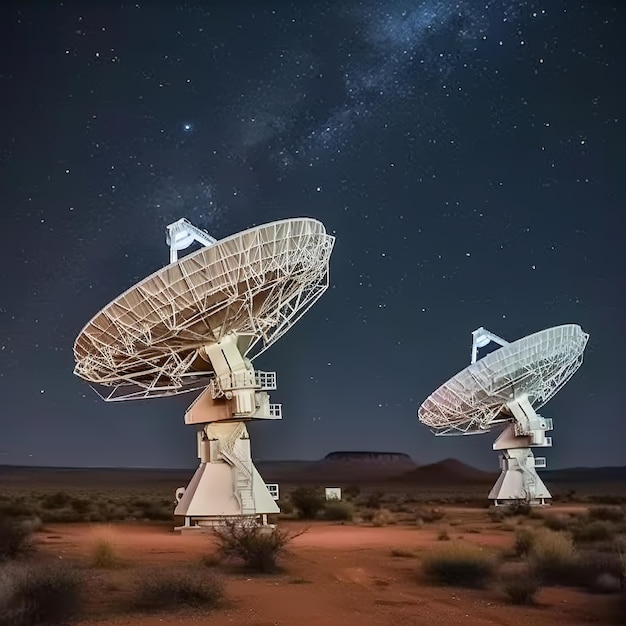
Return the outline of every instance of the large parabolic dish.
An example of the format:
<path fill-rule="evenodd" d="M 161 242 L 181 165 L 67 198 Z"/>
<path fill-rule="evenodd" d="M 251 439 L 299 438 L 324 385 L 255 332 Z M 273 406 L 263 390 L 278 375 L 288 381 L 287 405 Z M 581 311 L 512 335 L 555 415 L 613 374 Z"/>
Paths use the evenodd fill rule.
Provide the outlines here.
<path fill-rule="evenodd" d="M 543 503 L 551 496 L 536 472 L 536 468 L 545 466 L 545 458 L 535 458 L 530 447 L 551 447 L 552 439 L 544 434 L 552 428 L 552 420 L 535 413 L 560 390 L 582 364 L 583 355 L 589 336 L 576 324 L 567 324 L 544 330 L 509 343 L 481 328 L 474 331 L 473 361 L 478 348 L 493 340 L 503 346 L 474 362 L 442 385 L 425 400 L 418 410 L 418 419 L 438 435 L 465 435 L 485 433 L 502 424 L 508 424 L 494 444 L 494 449 L 501 451 L 501 474 L 489 497 L 497 504 L 502 501 L 521 500 Z"/>
<path fill-rule="evenodd" d="M 328 267 L 335 238 L 327 234 L 321 222 L 307 218 L 296 218 L 262 225 L 223 239 L 155 272 L 118 297 L 91 319 L 75 340 L 75 374 L 89 382 L 115 388 L 107 400 L 156 397 L 204 388 L 214 369 L 206 358 L 205 345 L 218 342 L 227 332 L 250 336 L 252 340 L 244 352 L 251 360 L 278 339 L 309 309 L 328 287 Z"/>
<path fill-rule="evenodd" d="M 185 423 L 196 427 L 199 466 L 186 488 L 176 490 L 174 515 L 185 518 L 180 530 L 204 528 L 233 519 L 266 524 L 268 515 L 280 512 L 277 503 L 253 464 L 247 421 L 282 419 L 281 405 L 270 403 L 269 391 L 276 389 L 276 373 L 255 370 L 251 361 L 284 334 L 328 289 L 330 257 L 335 240 L 318 220 L 300 218 L 278 221 L 253 228 L 218 241 L 183 218 L 167 226 L 166 240 L 170 247 L 170 264 L 147 277 L 103 308 L 82 330 L 74 343 L 75 374 L 107 391 L 104 400 L 144 399 L 202 390 L 185 412 Z M 177 252 L 196 242 L 204 247 L 178 260 Z"/>

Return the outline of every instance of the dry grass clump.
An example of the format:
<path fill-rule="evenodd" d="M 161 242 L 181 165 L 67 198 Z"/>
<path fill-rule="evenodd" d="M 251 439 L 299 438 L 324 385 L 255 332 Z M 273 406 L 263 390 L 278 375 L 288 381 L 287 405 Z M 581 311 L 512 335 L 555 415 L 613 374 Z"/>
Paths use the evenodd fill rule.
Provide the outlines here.
<path fill-rule="evenodd" d="M 331 521 L 352 521 L 354 517 L 354 507 L 350 502 L 336 501 L 328 501 L 325 506 L 323 512 L 324 519 Z"/>
<path fill-rule="evenodd" d="M 216 607 L 224 596 L 224 586 L 221 579 L 209 572 L 198 570 L 192 572 L 185 570 L 172 570 L 168 569 L 153 572 L 148 575 L 142 575 L 137 584 L 133 604 L 136 609 L 147 611 L 152 611 L 187 608 L 201 608 L 210 609 Z"/>
<path fill-rule="evenodd" d="M 534 604 L 536 595 L 541 587 L 539 578 L 534 568 L 527 563 L 517 563 L 510 567 L 501 571 L 499 575 L 499 579 L 502 590 L 511 603 L 521 605 Z"/>
<path fill-rule="evenodd" d="M 17 557 L 28 551 L 31 547 L 31 528 L 25 523 L 0 514 L 0 562 Z"/>
<path fill-rule="evenodd" d="M 625 514 L 623 509 L 617 506 L 591 506 L 588 511 L 588 515 L 590 519 L 611 522 L 622 522 L 625 518 Z"/>
<path fill-rule="evenodd" d="M 450 540 L 450 536 L 447 530 L 446 529 L 442 529 L 438 534 L 437 539 L 440 541 L 448 541 Z"/>
<path fill-rule="evenodd" d="M 383 527 L 388 525 L 394 523 L 395 520 L 393 514 L 389 510 L 385 509 L 380 509 L 375 512 L 372 518 L 372 522 L 373 526 L 378 527 Z"/>
<path fill-rule="evenodd" d="M 555 531 L 561 531 L 568 530 L 572 525 L 573 520 L 569 517 L 565 515 L 551 514 L 547 514 L 542 516 L 543 522 L 546 528 Z"/>
<path fill-rule="evenodd" d="M 400 549 L 393 549 L 390 553 L 392 557 L 401 558 L 411 558 L 416 557 L 414 553 L 406 550 Z"/>
<path fill-rule="evenodd" d="M 422 562 L 423 571 L 430 579 L 439 584 L 479 588 L 485 586 L 494 573 L 495 567 L 495 560 L 491 555 L 475 545 L 461 542 L 455 542 L 440 548 L 425 556 Z"/>
<path fill-rule="evenodd" d="M 415 512 L 416 517 L 426 523 L 430 523 L 435 522 L 440 520 L 444 517 L 444 513 L 441 509 L 435 508 L 428 509 L 422 508 L 418 508 Z"/>
<path fill-rule="evenodd" d="M 89 563 L 91 567 L 103 569 L 110 569 L 122 566 L 123 562 L 116 547 L 115 534 L 111 527 L 104 526 L 95 528 L 92 533 L 92 539 L 89 554 Z"/>
<path fill-rule="evenodd" d="M 587 523 L 583 522 L 573 527 L 571 530 L 573 538 L 576 543 L 582 543 L 608 541 L 612 541 L 615 537 L 615 530 L 611 523 L 599 520 L 594 520 Z"/>
<path fill-rule="evenodd" d="M 526 528 L 517 528 L 515 531 L 515 540 L 513 548 L 514 554 L 519 557 L 523 557 L 529 555 L 533 548 L 535 542 L 536 534 L 533 530 Z"/>
<path fill-rule="evenodd" d="M 304 533 L 308 528 L 294 534 L 266 526 L 229 521 L 222 526 L 214 529 L 214 535 L 217 541 L 218 555 L 224 559 L 237 559 L 243 562 L 250 570 L 261 573 L 271 573 L 278 570 L 278 560 L 285 552 L 288 544 L 296 537 Z"/>
<path fill-rule="evenodd" d="M 577 568 L 577 553 L 571 537 L 563 532 L 551 531 L 547 529 L 541 529 L 534 534 L 529 552 L 529 562 L 533 567 L 544 584 L 570 584 L 575 576 Z"/>
<path fill-rule="evenodd" d="M 5 626 L 49 626 L 67 623 L 77 616 L 81 605 L 81 581 L 78 571 L 70 566 L 59 563 L 45 565 L 37 564 L 25 564 L 5 566 L 0 572 L 0 625 Z"/>

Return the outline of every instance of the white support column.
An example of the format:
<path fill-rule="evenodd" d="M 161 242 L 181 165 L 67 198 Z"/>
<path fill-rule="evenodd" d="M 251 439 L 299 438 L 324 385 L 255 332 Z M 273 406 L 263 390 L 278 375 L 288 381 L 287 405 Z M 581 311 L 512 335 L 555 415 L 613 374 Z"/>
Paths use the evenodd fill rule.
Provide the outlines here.
<path fill-rule="evenodd" d="M 546 436 L 546 431 L 552 429 L 552 421 L 537 414 L 526 396 L 522 395 L 507 405 L 516 420 L 505 428 L 493 444 L 493 449 L 501 452 L 500 459 L 501 473 L 488 497 L 497 504 L 506 501 L 524 500 L 536 504 L 544 504 L 546 499 L 551 499 L 551 494 L 537 473 L 536 468 L 540 461 L 545 468 L 545 459 L 536 459 L 531 449 L 533 447 L 547 447 L 551 445 L 551 438 Z"/>

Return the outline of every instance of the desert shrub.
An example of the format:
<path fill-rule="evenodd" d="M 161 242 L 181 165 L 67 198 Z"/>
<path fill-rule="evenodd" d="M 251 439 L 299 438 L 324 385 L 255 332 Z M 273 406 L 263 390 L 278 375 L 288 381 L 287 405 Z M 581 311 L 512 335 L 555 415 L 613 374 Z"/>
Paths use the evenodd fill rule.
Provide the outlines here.
<path fill-rule="evenodd" d="M 63 564 L 57 563 L 50 565 L 25 565 L 5 567 L 0 573 L 0 611 L 0 625 L 5 626 L 49 626 L 66 623 L 75 617 L 79 612 L 81 601 L 80 591 L 81 581 L 77 570 Z"/>
<path fill-rule="evenodd" d="M 136 500 L 132 502 L 133 512 L 136 518 L 153 521 L 164 521 L 171 520 L 173 516 L 173 506 L 169 503 L 165 504 L 150 500 Z M 121 507 L 114 507 L 109 510 L 114 512 L 114 519 L 123 519 L 129 515 L 125 509 L 120 510 Z"/>
<path fill-rule="evenodd" d="M 382 506 L 383 494 L 379 492 L 372 492 L 367 495 L 363 503 L 367 508 L 378 509 Z"/>
<path fill-rule="evenodd" d="M 117 567 L 121 565 L 121 560 L 113 544 L 108 540 L 104 538 L 98 538 L 91 547 L 89 557 L 89 563 L 93 568 L 109 569 Z"/>
<path fill-rule="evenodd" d="M 415 557 L 415 554 L 409 551 L 401 549 L 394 549 L 390 552 L 392 557 L 403 558 L 411 558 Z"/>
<path fill-rule="evenodd" d="M 575 542 L 580 543 L 587 542 L 608 541 L 613 539 L 615 533 L 613 527 L 605 521 L 596 520 L 588 523 L 583 523 L 576 526 L 572 529 L 572 534 Z"/>
<path fill-rule="evenodd" d="M 426 556 L 422 562 L 423 571 L 432 580 L 440 584 L 470 587 L 483 587 L 491 577 L 494 571 L 495 565 L 494 559 L 488 554 L 475 545 L 466 543 L 454 543 L 434 551 Z"/>
<path fill-rule="evenodd" d="M 354 508 L 349 502 L 335 501 L 331 501 L 326 503 L 324 510 L 324 519 L 332 521 L 351 521 L 354 516 Z"/>
<path fill-rule="evenodd" d="M 394 519 L 393 514 L 389 510 L 385 509 L 380 509 L 375 512 L 372 519 L 372 524 L 376 527 L 383 527 L 393 523 Z"/>
<path fill-rule="evenodd" d="M 439 533 L 437 537 L 438 541 L 446 541 L 450 540 L 450 537 L 448 532 L 446 529 L 442 529 Z"/>
<path fill-rule="evenodd" d="M 58 509 L 66 507 L 71 505 L 71 497 L 67 493 L 62 491 L 60 491 L 53 493 L 45 494 L 41 501 L 41 505 L 45 508 L 50 509 Z"/>
<path fill-rule="evenodd" d="M 0 515 L 0 562 L 12 558 L 19 556 L 27 551 L 31 545 L 31 531 L 27 524 L 14 519 L 11 519 Z"/>
<path fill-rule="evenodd" d="M 89 500 L 82 498 L 71 498 L 71 508 L 78 514 L 84 516 L 90 511 L 91 507 L 91 503 Z"/>
<path fill-rule="evenodd" d="M 556 531 L 560 531 L 567 530 L 571 525 L 571 519 L 563 515 L 559 515 L 549 514 L 543 516 L 543 520 L 545 527 L 551 530 Z"/>
<path fill-rule="evenodd" d="M 294 534 L 274 528 L 254 524 L 249 524 L 233 522 L 228 522 L 222 526 L 214 529 L 214 534 L 217 540 L 218 554 L 225 559 L 235 558 L 241 560 L 250 569 L 257 572 L 268 573 L 276 571 L 278 560 L 285 551 L 290 541 L 307 530 Z"/>
<path fill-rule="evenodd" d="M 536 537 L 535 532 L 527 528 L 518 528 L 515 532 L 515 539 L 513 549 L 515 555 L 520 557 L 528 555 L 532 550 Z"/>
<path fill-rule="evenodd" d="M 542 529 L 536 532 L 530 550 L 530 562 L 539 576 L 542 582 L 546 584 L 571 584 L 577 575 L 577 554 L 571 537 L 565 533 Z"/>
<path fill-rule="evenodd" d="M 309 487 L 298 487 L 291 493 L 290 497 L 291 501 L 297 510 L 301 519 L 315 519 L 325 506 L 325 499 L 322 493 L 317 489 Z"/>
<path fill-rule="evenodd" d="M 619 554 L 615 552 L 601 552 L 594 550 L 581 550 L 578 555 L 576 571 L 577 575 L 573 583 L 594 592 L 601 593 L 607 593 L 611 591 L 611 580 L 614 586 L 617 581 L 617 588 L 612 591 L 618 591 L 621 586 L 621 577 L 623 573 L 622 565 Z"/>
<path fill-rule="evenodd" d="M 614 506 L 593 506 L 588 509 L 588 514 L 591 519 L 613 522 L 619 522 L 623 521 L 625 517 L 624 512 L 620 507 Z"/>
<path fill-rule="evenodd" d="M 499 579 L 502 590 L 512 604 L 526 605 L 534 603 L 537 592 L 540 590 L 540 581 L 534 568 L 526 563 L 520 563 L 501 571 L 499 575 Z"/>
<path fill-rule="evenodd" d="M 290 499 L 280 499 L 277 503 L 279 507 L 282 514 L 289 515 L 294 512 L 294 506 Z"/>
<path fill-rule="evenodd" d="M 488 515 L 492 522 L 498 523 L 503 521 L 505 518 L 505 514 L 498 508 L 494 507 L 488 511 Z"/>
<path fill-rule="evenodd" d="M 436 508 L 426 509 L 419 508 L 416 512 L 417 517 L 421 518 L 424 522 L 429 523 L 441 520 L 444 516 L 444 512 L 440 509 Z"/>
<path fill-rule="evenodd" d="M 166 569 L 153 572 L 149 575 L 142 575 L 137 584 L 133 603 L 135 608 L 148 611 L 201 607 L 207 609 L 216 607 L 224 596 L 224 588 L 222 580 L 210 572 L 206 572 Z"/>
<path fill-rule="evenodd" d="M 356 498 L 360 495 L 361 491 L 360 487 L 357 485 L 349 485 L 345 487 L 344 486 L 343 493 L 346 498 Z"/>

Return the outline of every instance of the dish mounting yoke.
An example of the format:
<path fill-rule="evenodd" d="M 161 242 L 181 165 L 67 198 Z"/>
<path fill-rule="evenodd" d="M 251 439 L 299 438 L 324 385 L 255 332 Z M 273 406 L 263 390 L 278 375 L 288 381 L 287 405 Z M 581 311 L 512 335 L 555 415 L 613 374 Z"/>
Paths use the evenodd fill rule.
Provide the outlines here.
<path fill-rule="evenodd" d="M 537 473 L 537 468 L 546 468 L 546 457 L 535 457 L 530 447 L 552 447 L 552 438 L 545 435 L 547 431 L 552 430 L 552 420 L 538 415 L 533 408 L 526 394 L 516 394 L 506 406 L 514 421 L 508 424 L 493 444 L 493 449 L 501 452 L 499 459 L 501 472 L 488 497 L 496 506 L 511 501 L 526 501 L 533 504 L 545 504 L 547 499 L 551 499 L 551 494 Z M 472 332 L 472 343 L 471 364 L 476 362 L 479 348 L 485 347 L 493 341 L 502 347 L 509 342 L 481 327 Z"/>

